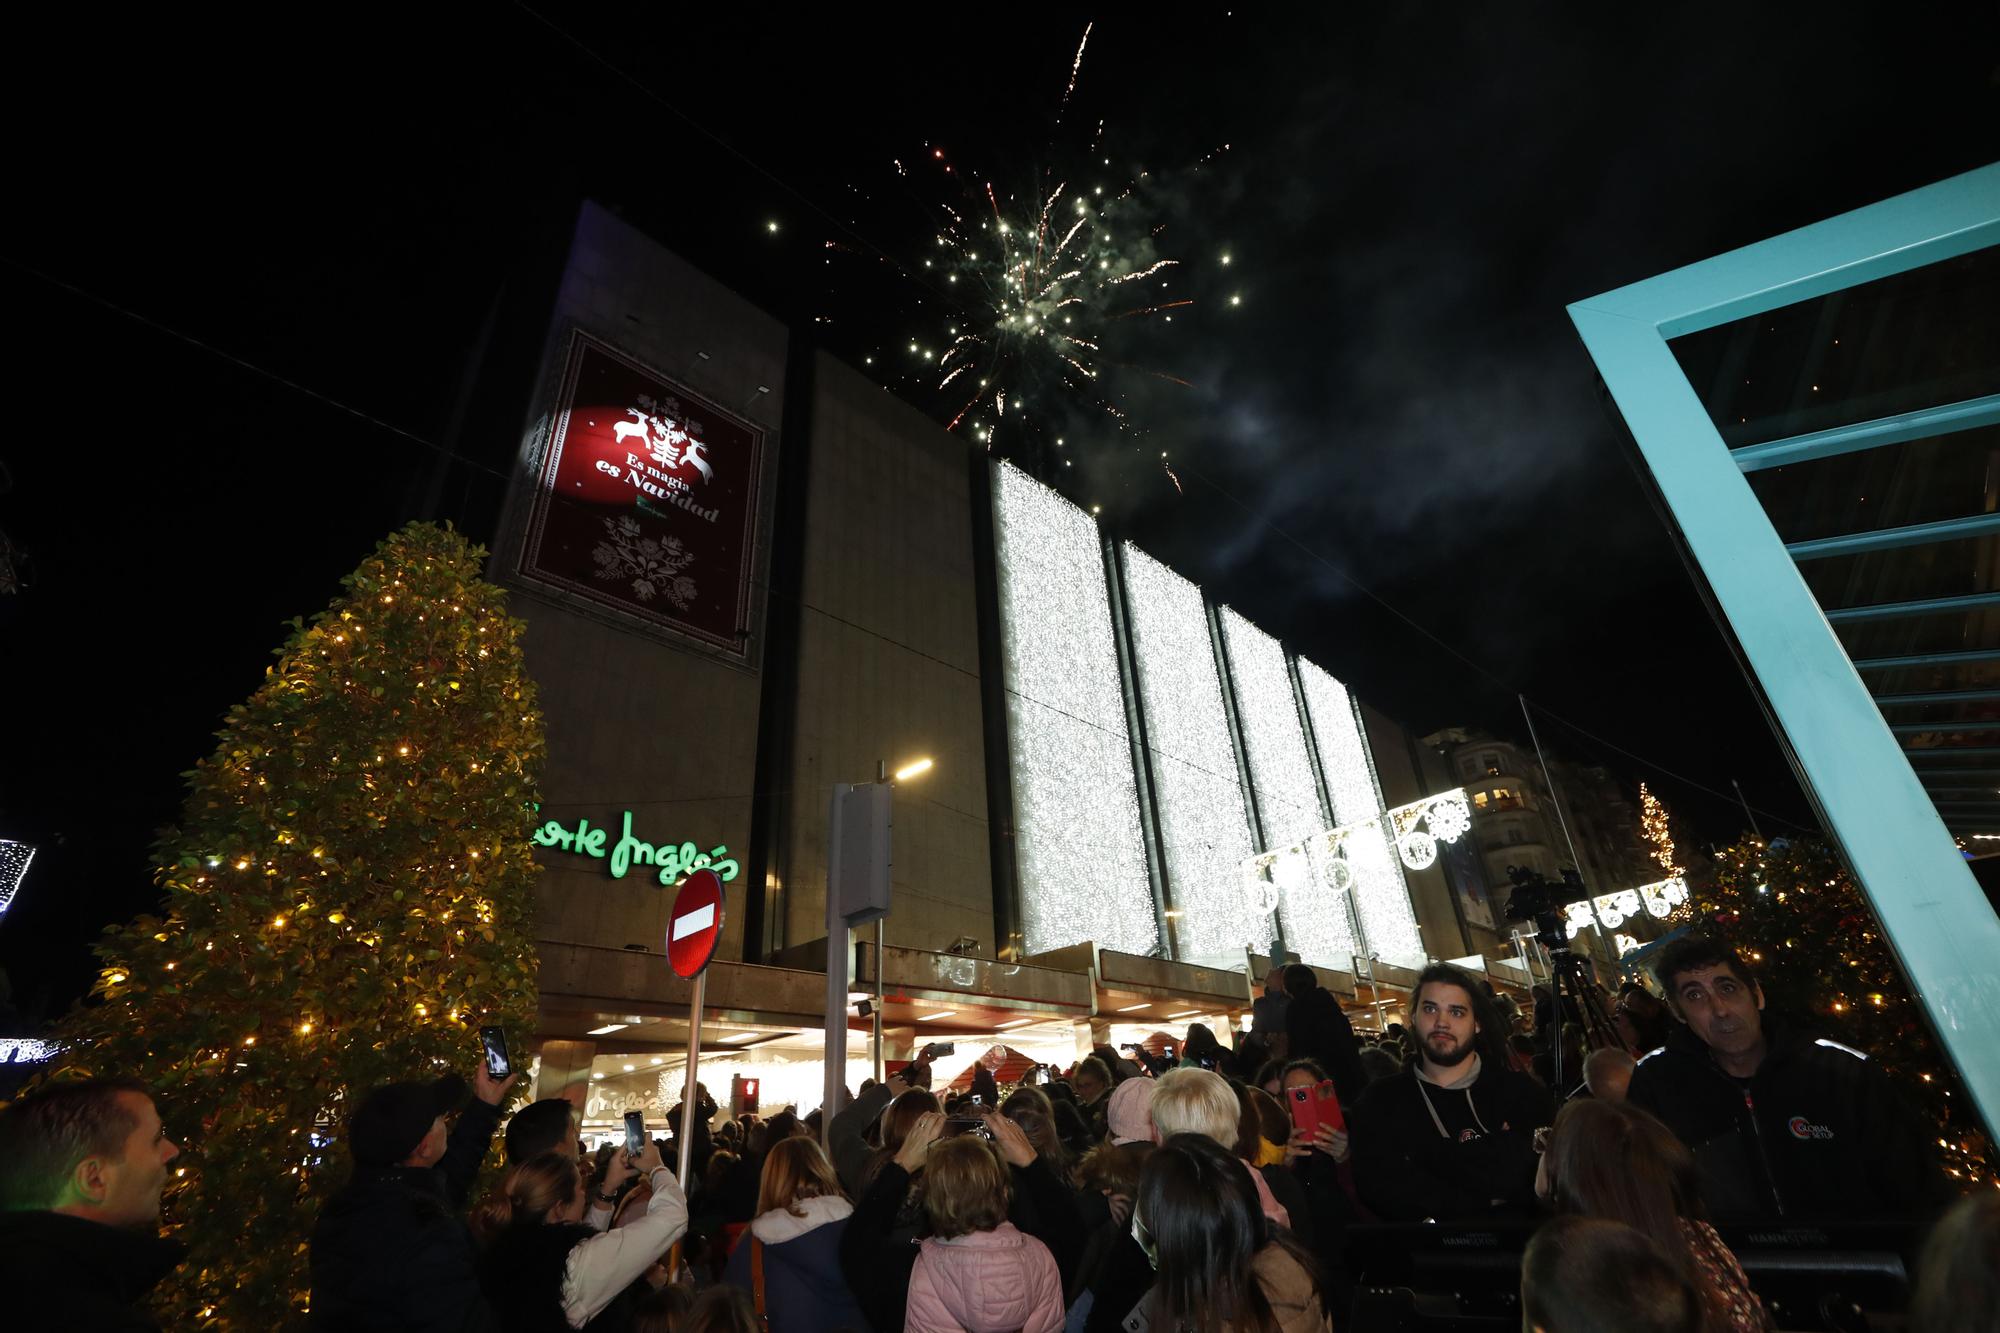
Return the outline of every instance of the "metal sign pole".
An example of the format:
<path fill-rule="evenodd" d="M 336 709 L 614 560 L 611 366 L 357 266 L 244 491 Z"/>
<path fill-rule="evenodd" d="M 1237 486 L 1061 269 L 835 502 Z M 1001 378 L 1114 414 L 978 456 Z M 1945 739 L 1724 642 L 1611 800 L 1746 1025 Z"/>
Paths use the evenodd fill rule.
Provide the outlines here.
<path fill-rule="evenodd" d="M 885 935 L 884 919 L 878 918 L 875 924 L 874 956 L 875 992 L 872 1039 L 873 1051 L 873 1076 L 877 1083 L 884 1081 L 883 1016 L 885 961 L 884 955 Z"/>
<path fill-rule="evenodd" d="M 704 1008 L 706 971 L 705 967 L 693 980 L 686 1073 L 679 1138 L 677 1176 L 684 1193 L 687 1189 L 691 1164 L 692 1131 L 698 1098 L 697 1077 L 700 1048 L 700 1034 Z"/>
<path fill-rule="evenodd" d="M 829 808 L 826 900 L 825 905 L 827 952 L 821 1145 L 831 1152 L 830 1127 L 840 1109 L 839 1092 L 843 1088 L 847 1048 L 847 995 L 849 987 L 850 941 L 849 928 L 841 910 L 844 852 L 842 809 L 852 784 L 833 784 Z"/>

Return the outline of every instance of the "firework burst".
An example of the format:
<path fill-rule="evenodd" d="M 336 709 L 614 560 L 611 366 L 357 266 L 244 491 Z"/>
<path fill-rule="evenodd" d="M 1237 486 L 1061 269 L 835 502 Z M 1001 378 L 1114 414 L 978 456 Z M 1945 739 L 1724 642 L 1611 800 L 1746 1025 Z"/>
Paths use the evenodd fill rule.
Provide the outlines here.
<path fill-rule="evenodd" d="M 1140 432 L 1122 407 L 1116 382 L 1126 373 L 1188 383 L 1166 370 L 1138 363 L 1136 325 L 1171 323 L 1174 313 L 1193 304 L 1182 259 L 1166 251 L 1159 183 L 1148 170 L 1118 170 L 1104 144 L 1104 121 L 1084 133 L 1049 143 L 1037 165 L 1003 186 L 996 176 L 959 167 L 941 144 L 928 144 L 921 160 L 894 164 L 913 190 L 934 189 L 919 200 L 931 220 L 930 243 L 915 270 L 947 309 L 941 325 L 909 338 L 905 379 L 934 400 L 947 427 L 1043 473 L 1071 465 L 1068 434 L 1095 440 Z M 1086 27 L 1056 107 L 1056 125 L 1071 112 L 1091 29 Z"/>

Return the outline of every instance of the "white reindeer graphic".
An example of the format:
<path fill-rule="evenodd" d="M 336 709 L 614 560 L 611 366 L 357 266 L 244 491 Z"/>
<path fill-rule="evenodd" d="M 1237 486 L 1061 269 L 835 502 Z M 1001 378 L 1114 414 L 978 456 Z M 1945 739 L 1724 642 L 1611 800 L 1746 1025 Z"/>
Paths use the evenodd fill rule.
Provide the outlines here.
<path fill-rule="evenodd" d="M 616 423 L 614 427 L 614 439 L 622 446 L 628 437 L 636 436 L 641 444 L 649 441 L 649 424 L 651 420 L 645 412 L 637 408 L 627 408 L 626 412 L 636 419 L 631 422 Z"/>
<path fill-rule="evenodd" d="M 683 459 L 699 472 L 705 483 L 712 481 L 712 468 L 705 456 L 705 443 L 697 439 L 691 439 L 684 450 Z"/>

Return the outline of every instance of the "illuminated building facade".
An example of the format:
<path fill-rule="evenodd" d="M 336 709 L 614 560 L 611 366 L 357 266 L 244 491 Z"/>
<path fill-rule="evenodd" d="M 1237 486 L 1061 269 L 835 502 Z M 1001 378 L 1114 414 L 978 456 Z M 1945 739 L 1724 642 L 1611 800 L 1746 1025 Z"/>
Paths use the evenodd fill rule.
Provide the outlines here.
<path fill-rule="evenodd" d="M 1233 1023 L 1277 944 L 1315 965 L 1352 1003 L 1388 1002 L 1393 979 L 1433 958 L 1496 951 L 1450 887 L 1459 783 L 1397 727 L 1353 698 L 1337 679 L 1036 481 L 952 434 L 603 210 L 587 205 L 572 234 L 497 534 L 492 569 L 511 588 L 549 729 L 537 847 L 543 1030 L 534 1042 L 541 1085 L 572 1090 L 595 1123 L 626 1094 L 658 1107 L 687 1042 L 687 988 L 661 962 L 671 879 L 705 861 L 725 877 L 722 938 L 710 976 L 707 1069 L 759 1072 L 767 1090 L 814 1086 L 823 1036 L 828 802 L 834 783 L 866 782 L 919 756 L 934 762 L 894 795 L 892 899 L 879 954 L 870 928 L 853 942 L 851 1023 L 867 1034 L 857 1003 L 879 993 L 888 1044 L 961 1039 L 1072 1058 L 1079 1043 L 1189 1019 Z"/>

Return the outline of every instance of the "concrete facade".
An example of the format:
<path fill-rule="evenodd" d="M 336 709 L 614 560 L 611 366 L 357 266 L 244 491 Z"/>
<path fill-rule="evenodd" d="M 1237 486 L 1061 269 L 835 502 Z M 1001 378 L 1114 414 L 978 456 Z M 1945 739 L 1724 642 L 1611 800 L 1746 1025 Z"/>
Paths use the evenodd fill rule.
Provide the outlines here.
<path fill-rule="evenodd" d="M 884 926 L 889 944 L 941 951 L 966 935 L 993 949 L 993 890 L 987 843 L 987 811 L 967 449 L 962 441 L 845 364 L 820 353 L 816 374 L 792 793 L 784 854 L 787 882 L 775 887 L 787 943 L 824 936 L 828 806 L 834 783 L 872 781 L 879 760 L 893 768 L 918 758 L 933 758 L 934 768 L 897 788 L 893 816 L 893 909 Z"/>
<path fill-rule="evenodd" d="M 783 468 L 787 329 L 604 209 L 583 208 L 551 319 L 542 379 L 526 429 L 492 570 L 510 586 L 549 727 L 543 817 L 607 828 L 614 842 L 629 809 L 635 835 L 652 842 L 728 846 L 746 872 L 728 886 L 720 957 L 744 958 L 748 859 L 763 678 L 762 645 L 776 475 Z M 781 947 L 823 936 L 827 804 L 832 783 L 873 780 L 877 763 L 932 757 L 934 769 L 899 789 L 895 812 L 895 909 L 886 928 L 892 943 L 939 951 L 966 935 L 992 946 L 993 904 L 988 854 L 968 465 L 965 443 L 846 365 L 818 352 L 812 373 L 811 438 L 790 800 L 774 839 L 769 901 Z M 766 448 L 747 662 L 623 622 L 614 614 L 514 577 L 528 499 L 552 426 L 559 368 L 572 330 L 581 330 L 764 428 Z M 546 944 L 660 953 L 670 895 L 643 872 L 612 879 L 603 861 L 543 848 L 537 935 Z"/>
<path fill-rule="evenodd" d="M 539 685 L 548 738 L 543 816 L 571 824 L 583 817 L 619 837 L 621 812 L 632 811 L 634 835 L 655 843 L 694 841 L 703 851 L 722 844 L 740 855 L 748 838 L 759 698 L 757 672 L 711 650 L 639 632 L 595 606 L 513 577 L 531 485 L 550 436 L 557 392 L 556 372 L 573 329 L 587 332 L 765 429 L 766 476 L 783 465 L 779 436 L 787 332 L 782 325 L 606 211 L 587 203 L 580 215 L 552 316 L 542 379 L 524 433 L 515 481 L 491 568 L 513 591 L 513 613 L 524 622 L 527 666 Z M 538 938 L 552 943 L 618 949 L 636 944 L 661 953 L 670 895 L 643 871 L 612 880 L 603 861 L 541 848 L 544 871 L 537 889 Z M 764 587 L 772 488 L 764 485 L 752 584 Z M 720 954 L 741 955 L 742 912 L 732 883 Z M 749 657 L 755 661 L 764 608 L 754 596 Z"/>

